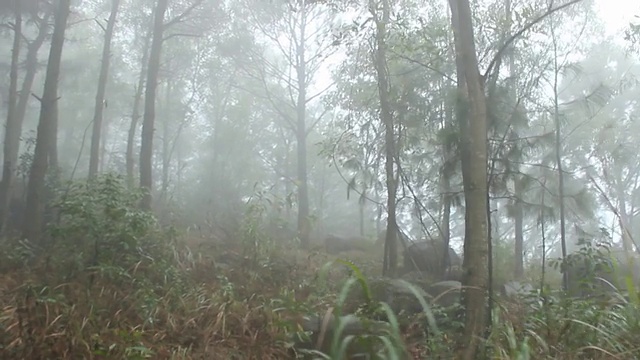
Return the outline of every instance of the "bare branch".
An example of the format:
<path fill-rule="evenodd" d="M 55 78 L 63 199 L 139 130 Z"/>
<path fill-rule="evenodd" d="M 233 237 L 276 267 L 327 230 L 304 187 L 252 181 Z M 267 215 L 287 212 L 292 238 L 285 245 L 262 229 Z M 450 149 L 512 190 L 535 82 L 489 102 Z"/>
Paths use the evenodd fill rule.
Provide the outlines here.
<path fill-rule="evenodd" d="M 93 19 L 98 26 L 105 32 L 107 31 L 104 25 L 102 25 L 98 19 L 95 18 Z"/>
<path fill-rule="evenodd" d="M 163 25 L 165 30 L 172 26 L 178 23 L 183 21 L 193 10 L 203 2 L 203 0 L 195 0 L 184 12 Z"/>
<path fill-rule="evenodd" d="M 511 44 L 524 33 L 536 25 L 549 16 L 559 11 L 569 7 L 582 1 L 583 0 L 572 0 L 567 3 L 554 8 L 550 8 L 543 14 L 529 23 L 524 26 L 524 27 L 508 38 L 495 55 L 491 61 L 482 78 L 486 80 L 488 76 L 491 72 L 493 68 L 496 64 L 502 57 L 504 53 Z"/>

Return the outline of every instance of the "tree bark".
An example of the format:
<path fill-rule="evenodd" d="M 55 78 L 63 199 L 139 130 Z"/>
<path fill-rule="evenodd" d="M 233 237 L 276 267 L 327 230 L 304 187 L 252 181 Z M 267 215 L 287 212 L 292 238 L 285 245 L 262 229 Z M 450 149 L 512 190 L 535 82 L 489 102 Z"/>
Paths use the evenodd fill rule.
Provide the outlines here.
<path fill-rule="evenodd" d="M 553 85 L 554 103 L 555 142 L 555 152 L 558 180 L 558 189 L 560 220 L 560 233 L 562 257 L 563 261 L 567 258 L 566 231 L 566 224 L 564 200 L 564 177 L 562 161 L 562 144 L 559 107 L 559 94 L 558 90 L 559 82 L 559 73 L 560 71 L 557 58 L 557 47 L 554 24 L 551 24 L 551 31 L 554 53 L 554 81 Z M 569 287 L 570 276 L 568 271 L 563 271 L 563 289 L 566 291 Z"/>
<path fill-rule="evenodd" d="M 141 138 L 140 163 L 140 186 L 145 192 L 140 204 L 142 209 L 151 211 L 153 181 L 152 174 L 153 140 L 155 117 L 155 103 L 163 40 L 164 20 L 164 16 L 168 6 L 168 0 L 158 0 L 154 18 L 153 35 L 149 57 L 149 61 L 145 94 L 145 110 L 144 114 Z"/>
<path fill-rule="evenodd" d="M 130 126 L 128 132 L 126 152 L 126 170 L 127 180 L 129 188 L 133 188 L 135 182 L 134 177 L 134 169 L 135 165 L 134 154 L 135 137 L 139 119 L 140 119 L 140 104 L 142 100 L 144 89 L 146 69 L 147 69 L 150 44 L 153 34 L 152 22 L 144 39 L 144 43 L 142 51 L 141 64 L 141 68 L 137 85 L 135 91 L 133 107 Z"/>
<path fill-rule="evenodd" d="M 514 274 L 516 279 L 522 279 L 524 275 L 524 242 L 523 225 L 524 221 L 523 204 L 522 198 L 524 194 L 524 190 L 520 178 L 515 178 L 515 185 L 514 216 L 515 236 L 515 263 Z"/>
<path fill-rule="evenodd" d="M 20 2 L 14 2 L 15 20 L 13 28 L 14 34 L 10 71 L 10 78 L 8 104 L 8 112 L 6 122 L 3 167 L 3 178 L 0 184 L 0 200 L 2 203 L 0 210 L 0 232 L 4 229 L 10 202 L 10 191 L 13 174 L 16 166 L 17 156 L 13 157 L 11 151 L 19 145 L 19 133 L 15 134 L 18 123 L 17 114 L 18 88 L 18 69 L 20 57 L 20 52 L 22 32 L 22 18 Z"/>
<path fill-rule="evenodd" d="M 101 65 L 98 82 L 98 87 L 95 102 L 93 124 L 90 153 L 89 176 L 91 179 L 97 175 L 100 162 L 100 147 L 101 133 L 103 125 L 103 115 L 105 107 L 105 96 L 110 64 L 111 48 L 111 44 L 120 3 L 120 0 L 112 0 L 111 12 L 106 26 L 102 55 Z"/>
<path fill-rule="evenodd" d="M 465 213 L 464 270 L 463 284 L 465 285 L 464 297 L 465 313 L 465 331 L 464 338 L 467 342 L 461 358 L 471 360 L 485 352 L 481 342 L 487 323 L 487 308 L 486 297 L 489 273 L 488 264 L 488 223 L 487 202 L 488 198 L 487 175 L 487 106 L 483 86 L 483 80 L 479 72 L 474 37 L 470 6 L 468 0 L 450 0 L 456 55 L 456 64 L 458 76 L 458 101 L 457 111 L 461 132 L 463 185 L 465 197 Z"/>
<path fill-rule="evenodd" d="M 309 246 L 311 227 L 309 204 L 307 164 L 307 146 L 306 142 L 307 138 L 306 113 L 307 92 L 307 73 L 305 52 L 306 26 L 306 4 L 303 2 L 299 9 L 300 13 L 299 39 L 296 50 L 296 67 L 298 91 L 296 103 L 297 120 L 296 125 L 297 155 L 298 205 L 298 221 L 297 232 L 303 248 L 307 248 Z"/>
<path fill-rule="evenodd" d="M 170 151 L 170 136 L 169 122 L 172 117 L 171 113 L 172 109 L 171 103 L 172 95 L 172 89 L 171 84 L 167 81 L 166 85 L 164 107 L 162 119 L 162 171 L 161 192 L 160 196 L 161 202 L 166 202 L 169 184 L 169 172 L 171 156 Z"/>
<path fill-rule="evenodd" d="M 43 223 L 45 179 L 49 165 L 55 165 L 57 156 L 50 151 L 56 146 L 57 126 L 58 83 L 62 53 L 64 45 L 66 27 L 70 11 L 70 0 L 60 0 L 55 15 L 55 23 L 52 38 L 43 93 L 34 154 L 29 176 L 23 233 L 24 237 L 31 241 L 40 241 Z"/>
<path fill-rule="evenodd" d="M 395 141 L 394 124 L 391 107 L 390 96 L 390 84 L 387 72 L 386 43 L 387 29 L 386 27 L 389 22 L 390 16 L 390 6 L 387 0 L 381 0 L 381 16 L 378 15 L 377 11 L 373 14 L 376 24 L 376 42 L 375 65 L 378 83 L 378 90 L 380 101 L 380 116 L 385 129 L 385 170 L 387 190 L 387 226 L 385 238 L 385 252 L 384 259 L 383 274 L 389 276 L 394 276 L 397 271 L 397 241 L 398 227 L 396 219 L 396 203 L 397 183 L 395 175 Z M 372 4 L 371 9 L 375 8 Z"/>

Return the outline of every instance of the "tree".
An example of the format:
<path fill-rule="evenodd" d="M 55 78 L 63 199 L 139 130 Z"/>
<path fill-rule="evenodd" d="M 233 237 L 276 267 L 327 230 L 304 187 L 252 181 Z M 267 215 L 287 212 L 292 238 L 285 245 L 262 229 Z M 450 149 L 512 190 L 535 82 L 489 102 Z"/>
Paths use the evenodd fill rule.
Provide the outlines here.
<path fill-rule="evenodd" d="M 105 29 L 98 21 L 99 26 L 105 31 L 100 71 L 98 81 L 98 87 L 95 102 L 91 143 L 89 171 L 89 177 L 95 177 L 98 171 L 100 152 L 100 148 L 101 134 L 103 126 L 103 113 L 106 106 L 105 99 L 106 88 L 108 80 L 111 52 L 111 44 L 117 17 L 120 3 L 120 0 L 112 0 L 111 5 L 111 12 Z"/>
<path fill-rule="evenodd" d="M 488 192 L 487 181 L 487 106 L 483 86 L 483 79 L 479 71 L 474 39 L 474 34 L 469 0 L 450 0 L 451 13 L 455 47 L 458 84 L 458 95 L 457 114 L 460 130 L 462 153 L 462 169 L 465 203 L 464 277 L 463 282 L 468 287 L 465 291 L 464 303 L 466 316 L 465 321 L 465 337 L 469 342 L 463 353 L 463 359 L 473 359 L 479 351 L 486 324 L 486 295 L 488 279 L 488 236 L 487 232 L 488 224 L 487 201 Z"/>
<path fill-rule="evenodd" d="M 311 104 L 313 100 L 319 98 L 327 89 L 322 89 L 314 93 L 311 86 L 315 76 L 322 63 L 333 53 L 331 37 L 325 30 L 326 26 L 331 24 L 333 10 L 325 4 L 308 1 L 301 1 L 294 4 L 289 2 L 280 3 L 275 7 L 269 4 L 270 9 L 259 8 L 260 12 L 249 9 L 256 7 L 256 3 L 247 4 L 247 9 L 250 13 L 253 21 L 249 26 L 254 27 L 276 50 L 276 55 L 272 56 L 266 51 L 260 52 L 255 50 L 250 54 L 260 59 L 258 63 L 248 62 L 246 54 L 237 54 L 243 58 L 238 60 L 244 72 L 262 84 L 264 93 L 258 95 L 268 101 L 283 120 L 277 125 L 285 127 L 294 134 L 296 141 L 296 178 L 298 211 L 297 218 L 297 233 L 303 247 L 309 246 L 311 228 L 311 220 L 308 171 L 308 148 L 307 139 L 310 133 L 321 119 L 325 112 L 322 112 L 312 120 Z M 281 85 L 285 87 L 286 93 L 279 92 Z M 280 59 L 284 61 L 284 65 L 279 64 Z M 312 25 L 319 26 L 314 30 Z M 254 90 L 246 89 L 255 94 Z"/>
<path fill-rule="evenodd" d="M 165 30 L 180 22 L 192 12 L 203 0 L 194 0 L 185 11 L 165 23 L 164 19 L 168 6 L 168 0 L 158 0 L 154 12 L 153 35 L 152 35 L 145 91 L 144 113 L 141 136 L 140 161 L 140 187 L 146 191 L 141 201 L 141 208 L 145 210 L 151 210 L 153 183 L 153 146 L 155 119 L 155 107 L 161 58 L 163 43 L 166 39 L 164 38 Z"/>
<path fill-rule="evenodd" d="M 38 53 L 49 33 L 48 26 L 51 15 L 51 11 L 47 10 L 42 17 L 38 16 L 37 12 L 32 15 L 38 28 L 36 38 L 27 42 L 27 50 L 25 58 L 25 73 L 20 90 L 15 92 L 16 100 L 12 110 L 11 105 L 15 101 L 9 98 L 9 111 L 6 124 L 5 133 L 5 139 L 3 149 L 4 157 L 2 179 L 0 183 L 0 229 L 5 230 L 9 209 L 10 202 L 15 193 L 13 185 L 18 163 L 18 155 L 20 151 L 20 141 L 24 119 L 28 103 L 31 96 L 31 91 L 38 68 Z M 20 34 L 20 38 L 14 41 L 14 46 L 16 41 L 20 42 L 24 34 Z M 19 51 L 15 51 L 13 55 L 18 55 Z"/>
<path fill-rule="evenodd" d="M 151 210 L 152 193 L 153 186 L 152 175 L 153 138 L 155 119 L 155 105 L 158 82 L 158 74 L 160 69 L 160 65 L 164 27 L 164 18 L 168 5 L 168 0 L 158 0 L 155 10 L 153 32 L 150 50 L 145 91 L 145 97 L 143 123 L 142 127 L 140 157 L 139 163 L 140 169 L 140 187 L 145 190 L 145 194 L 141 201 L 141 208 L 145 210 Z"/>
<path fill-rule="evenodd" d="M 376 27 L 375 39 L 376 43 L 375 58 L 375 66 L 377 77 L 380 106 L 380 120 L 384 124 L 385 154 L 385 170 L 387 193 L 387 226 L 385 238 L 385 250 L 383 270 L 384 274 L 392 276 L 397 272 L 397 242 L 398 226 L 396 221 L 397 181 L 395 168 L 396 148 L 395 144 L 396 140 L 394 129 L 394 124 L 389 92 L 390 88 L 387 71 L 386 45 L 387 29 L 390 18 L 390 8 L 388 0 L 382 0 L 379 4 L 372 1 L 370 6 Z"/>
<path fill-rule="evenodd" d="M 4 150 L 3 177 L 0 187 L 0 200 L 2 203 L 0 211 L 0 230 L 4 229 L 6 219 L 9 208 L 11 183 L 16 165 L 17 155 L 13 157 L 11 153 L 16 147 L 15 142 L 19 143 L 19 132 L 16 140 L 16 130 L 18 123 L 17 105 L 18 99 L 18 68 L 19 64 L 22 32 L 22 10 L 19 1 L 14 1 L 14 15 L 15 21 L 13 25 L 14 36 L 10 69 L 10 78 L 8 104 Z"/>
<path fill-rule="evenodd" d="M 57 105 L 58 97 L 58 81 L 67 25 L 67 20 L 70 13 L 70 0 L 60 0 L 57 5 L 54 17 L 55 21 L 47 67 L 43 94 L 41 100 L 41 105 L 33 161 L 30 169 L 25 214 L 25 220 L 23 226 L 23 236 L 32 241 L 40 240 L 43 223 L 44 205 L 45 178 L 50 164 L 56 162 L 52 149 L 56 146 L 58 109 Z M 53 162 L 50 157 L 54 157 Z"/>

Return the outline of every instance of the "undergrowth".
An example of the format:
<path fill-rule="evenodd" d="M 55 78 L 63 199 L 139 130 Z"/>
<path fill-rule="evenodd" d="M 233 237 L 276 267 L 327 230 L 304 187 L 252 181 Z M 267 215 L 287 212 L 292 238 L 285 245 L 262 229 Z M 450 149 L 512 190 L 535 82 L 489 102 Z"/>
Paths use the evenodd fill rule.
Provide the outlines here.
<path fill-rule="evenodd" d="M 321 254 L 296 250 L 295 239 L 282 239 L 270 233 L 266 208 L 261 203 L 251 203 L 235 238 L 199 252 L 177 229 L 162 229 L 152 216 L 136 208 L 140 193 L 128 189 L 121 178 L 107 174 L 92 181 L 75 183 L 59 194 L 56 204 L 57 219 L 49 228 L 48 240 L 37 244 L 5 238 L 0 245 L 0 359 L 287 359 L 295 356 L 292 347 L 308 334 L 301 328 L 302 316 L 331 312 L 336 319 L 329 345 L 323 348 L 296 351 L 301 356 L 336 360 L 349 358 L 354 346 L 377 359 L 452 359 L 461 340 L 461 321 L 456 315 L 460 310 L 435 306 L 416 285 L 400 282 L 419 303 L 420 313 L 407 315 L 375 295 L 370 282 L 371 272 L 364 273 L 354 263 L 342 260 L 330 262 Z M 491 330 L 486 341 L 489 354 L 496 359 L 630 359 L 639 357 L 640 313 L 635 289 L 629 281 L 625 291 L 607 298 L 573 299 L 546 289 L 514 300 L 498 299 L 495 303 Z M 348 307 L 349 295 L 357 291 L 363 294 L 357 308 Z M 348 325 L 354 321 L 363 324 L 363 331 L 350 334 Z"/>

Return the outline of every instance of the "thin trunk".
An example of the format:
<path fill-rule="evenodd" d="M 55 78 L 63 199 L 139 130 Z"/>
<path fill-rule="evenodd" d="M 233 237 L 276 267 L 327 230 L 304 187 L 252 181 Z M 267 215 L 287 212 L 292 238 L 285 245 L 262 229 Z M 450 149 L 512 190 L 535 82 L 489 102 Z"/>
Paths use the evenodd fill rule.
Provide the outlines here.
<path fill-rule="evenodd" d="M 5 165 L 3 169 L 2 181 L 0 184 L 0 198 L 2 202 L 2 217 L 3 225 L 6 225 L 9 209 L 13 196 L 13 182 L 18 164 L 18 158 L 20 150 L 20 141 L 23 124 L 29 99 L 31 98 L 31 91 L 38 68 L 38 53 L 44 42 L 48 34 L 48 24 L 52 14 L 49 10 L 39 21 L 39 32 L 35 39 L 28 45 L 25 64 L 25 74 L 17 102 L 16 115 L 11 123 L 8 122 L 5 131 L 4 154 L 4 159 Z M 26 191 L 22 190 L 20 202 L 26 201 Z M 16 228 L 20 228 L 22 224 L 16 224 Z M 26 185 L 22 184 L 22 188 L 26 189 Z"/>
<path fill-rule="evenodd" d="M 95 101 L 93 123 L 93 127 L 90 152 L 89 177 L 92 178 L 96 176 L 98 172 L 98 168 L 100 161 L 100 147 L 101 133 L 103 126 L 103 114 L 105 106 L 105 97 L 109 71 L 111 52 L 111 44 L 120 3 L 120 0 L 112 0 L 110 16 L 106 27 L 102 55 L 101 66 L 98 81 L 98 87 Z"/>
<path fill-rule="evenodd" d="M 154 21 L 153 36 L 149 57 L 149 62 L 145 94 L 145 110 L 144 114 L 141 138 L 140 163 L 140 187 L 146 192 L 141 202 L 141 208 L 145 210 L 151 210 L 153 181 L 152 177 L 153 139 L 155 116 L 155 102 L 163 39 L 164 17 L 168 4 L 168 0 L 158 0 Z"/>
<path fill-rule="evenodd" d="M 166 201 L 169 183 L 170 152 L 170 144 L 169 121 L 171 118 L 171 108 L 172 88 L 169 82 L 167 82 L 166 86 L 163 116 L 162 117 L 162 129 L 163 133 L 162 146 L 162 171 L 161 194 L 161 200 L 162 202 Z"/>
<path fill-rule="evenodd" d="M 467 287 L 464 292 L 465 318 L 464 338 L 467 343 L 461 358 L 467 360 L 480 356 L 485 352 L 481 339 L 485 333 L 487 317 L 486 297 L 489 278 L 488 257 L 488 219 L 487 206 L 488 202 L 487 173 L 487 107 L 482 80 L 478 68 L 470 6 L 468 0 L 450 0 L 456 55 L 456 65 L 458 77 L 458 98 L 457 113 L 460 126 L 462 153 L 462 170 L 465 199 L 465 233 L 463 266 L 464 270 L 463 284 Z"/>
<path fill-rule="evenodd" d="M 514 195 L 515 199 L 512 203 L 514 210 L 513 218 L 514 222 L 515 241 L 514 248 L 514 278 L 521 280 L 524 276 L 524 239 L 523 228 L 524 224 L 523 201 L 524 191 L 523 180 L 520 175 L 514 175 Z M 517 89 L 514 50 L 512 44 L 512 49 L 507 54 L 509 74 L 508 89 L 512 99 L 517 99 Z M 506 21 L 505 37 L 511 33 L 512 21 L 512 11 L 511 0 L 504 0 Z M 512 111 L 516 111 L 517 104 L 514 102 Z"/>
<path fill-rule="evenodd" d="M 16 125 L 18 124 L 17 113 L 18 89 L 18 69 L 20 57 L 20 53 L 22 30 L 22 18 L 20 1 L 14 2 L 15 9 L 14 35 L 11 62 L 10 75 L 8 112 L 6 123 L 4 149 L 3 178 L 0 184 L 0 200 L 2 203 L 0 210 L 0 232 L 4 229 L 10 202 L 10 191 L 13 174 L 16 166 L 14 157 L 12 157 L 11 151 L 17 147 L 19 143 L 19 133 L 16 135 Z"/>
<path fill-rule="evenodd" d="M 100 152 L 98 172 L 105 172 L 105 168 L 108 162 L 107 155 L 107 146 L 109 138 L 109 118 L 103 121 L 100 145 L 101 147 Z"/>
<path fill-rule="evenodd" d="M 51 43 L 43 94 L 41 101 L 41 108 L 33 160 L 30 170 L 25 213 L 25 221 L 23 225 L 23 237 L 33 241 L 40 241 L 43 223 L 45 180 L 49 164 L 55 159 L 55 155 L 50 153 L 55 146 L 55 138 L 57 134 L 57 117 L 58 83 L 62 52 L 64 45 L 66 27 L 70 11 L 70 0 L 60 0 L 55 15 L 55 23 Z"/>
<path fill-rule="evenodd" d="M 515 235 L 515 263 L 514 274 L 516 279 L 522 279 L 524 275 L 524 239 L 523 230 L 524 216 L 522 199 L 524 191 L 522 181 L 518 178 L 516 178 L 515 185 L 514 215 Z"/>
<path fill-rule="evenodd" d="M 135 182 L 134 179 L 134 166 L 135 162 L 134 157 L 134 153 L 135 137 L 140 117 L 140 104 L 142 101 L 146 70 L 147 68 L 149 52 L 149 48 L 153 32 L 151 25 L 148 33 L 145 37 L 142 51 L 141 66 L 138 82 L 136 86 L 134 98 L 133 109 L 130 126 L 127 139 L 126 156 L 126 171 L 129 188 L 132 188 Z"/>
<path fill-rule="evenodd" d="M 311 227 L 310 218 L 308 187 L 307 160 L 307 147 L 306 106 L 307 96 L 306 92 L 307 82 L 307 74 L 305 53 L 306 25 L 307 20 L 306 15 L 306 6 L 303 1 L 300 11 L 299 39 L 296 51 L 297 58 L 296 65 L 298 93 L 296 104 L 297 116 L 296 136 L 297 144 L 297 167 L 298 189 L 298 222 L 297 231 L 302 247 L 307 248 L 309 245 Z"/>
<path fill-rule="evenodd" d="M 452 202 L 451 179 L 451 173 L 444 168 L 441 174 L 440 183 L 442 198 L 442 212 L 441 227 L 443 242 L 443 252 L 445 255 L 442 272 L 446 274 L 450 271 L 451 263 L 451 259 L 449 255 L 451 232 L 450 227 Z M 443 160 L 446 167 L 452 166 L 449 164 L 455 156 L 452 153 L 452 146 L 449 144 L 443 144 Z M 453 126 L 453 115 L 450 107 L 445 104 L 446 108 L 445 110 L 444 126 L 449 127 Z"/>
<path fill-rule="evenodd" d="M 634 251 L 634 240 L 632 234 L 633 234 L 632 223 L 629 218 L 629 213 L 628 215 L 626 196 L 624 187 L 622 186 L 623 182 L 622 178 L 616 179 L 616 191 L 618 194 L 619 220 L 619 225 L 621 233 L 622 243 L 624 249 L 626 253 L 630 253 Z"/>
<path fill-rule="evenodd" d="M 443 264 L 442 274 L 446 274 L 450 270 L 451 260 L 449 255 L 450 239 L 450 223 L 452 202 L 451 197 L 451 190 L 450 179 L 447 175 L 442 175 L 441 178 L 442 204 L 442 212 L 441 227 L 443 242 L 445 258 Z"/>
<path fill-rule="evenodd" d="M 394 167 L 395 161 L 395 141 L 394 124 L 392 114 L 390 99 L 390 85 L 387 72 L 386 45 L 387 27 L 390 17 L 390 6 L 387 0 L 382 0 L 381 17 L 378 16 L 377 12 L 373 14 L 376 24 L 376 42 L 375 65 L 378 82 L 378 89 L 381 111 L 380 116 L 385 128 L 385 170 L 387 190 L 387 226 L 385 240 L 385 254 L 383 271 L 384 275 L 393 276 L 397 273 L 397 242 L 398 226 L 396 220 L 396 208 L 397 184 Z M 373 10 L 376 7 L 370 6 Z"/>
<path fill-rule="evenodd" d="M 365 208 L 366 202 L 364 196 L 364 191 L 362 196 L 358 203 L 359 211 L 359 235 L 364 238 L 365 232 L 365 222 L 364 218 L 365 212 Z"/>
<path fill-rule="evenodd" d="M 558 177 L 558 192 L 559 200 L 560 222 L 560 232 L 562 256 L 563 262 L 567 257 L 566 228 L 564 198 L 564 178 L 562 162 L 562 145 L 560 120 L 558 88 L 559 82 L 559 72 L 557 56 L 557 46 L 553 23 L 551 26 L 551 30 L 554 52 L 554 81 L 553 85 L 554 103 L 555 140 L 555 152 Z M 569 271 L 563 271 L 563 289 L 566 291 L 569 287 Z"/>

